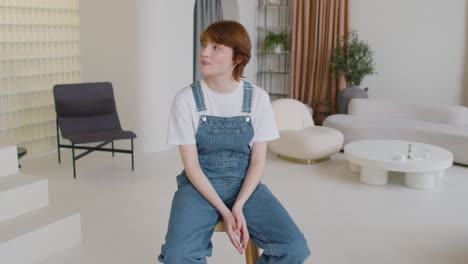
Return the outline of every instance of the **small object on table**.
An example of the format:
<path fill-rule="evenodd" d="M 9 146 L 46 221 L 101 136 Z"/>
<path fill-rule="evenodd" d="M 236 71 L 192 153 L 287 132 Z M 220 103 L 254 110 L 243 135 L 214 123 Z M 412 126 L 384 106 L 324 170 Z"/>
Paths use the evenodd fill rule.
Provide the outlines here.
<path fill-rule="evenodd" d="M 27 149 L 23 147 L 17 146 L 17 149 L 18 161 L 25 155 L 27 154 Z M 22 165 L 18 164 L 19 168 L 21 168 L 21 166 Z"/>
<path fill-rule="evenodd" d="M 412 159 L 412 147 L 410 143 L 408 146 L 408 150 L 407 159 Z"/>

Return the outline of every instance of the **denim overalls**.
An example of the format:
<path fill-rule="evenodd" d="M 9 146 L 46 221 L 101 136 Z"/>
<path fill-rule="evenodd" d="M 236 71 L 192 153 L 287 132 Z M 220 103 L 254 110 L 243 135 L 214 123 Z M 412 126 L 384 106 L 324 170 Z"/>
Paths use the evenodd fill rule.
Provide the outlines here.
<path fill-rule="evenodd" d="M 249 142 L 253 139 L 254 131 L 251 120 L 249 115 L 230 117 L 209 116 L 201 114 L 196 139 L 200 166 L 227 207 L 231 209 L 240 190 L 249 165 L 250 155 L 250 149 Z M 206 256 L 212 256 L 212 246 L 211 239 L 214 229 L 221 217 L 217 210 L 200 194 L 190 182 L 184 170 L 177 178 L 178 190 L 174 193 L 166 238 L 166 242 L 162 247 L 158 260 L 163 263 L 176 264 L 206 263 Z M 310 252 L 303 234 L 295 224 L 285 209 L 264 184 L 260 183 L 244 205 L 243 210 L 250 236 L 257 246 L 264 250 L 257 263 L 297 264 L 302 263 L 309 256 Z M 244 82 L 242 112 L 249 114 L 251 110 L 253 87 L 250 83 Z M 197 110 L 201 112 L 206 110 L 202 90 L 199 82 L 192 85 L 192 91 L 196 102 Z"/>

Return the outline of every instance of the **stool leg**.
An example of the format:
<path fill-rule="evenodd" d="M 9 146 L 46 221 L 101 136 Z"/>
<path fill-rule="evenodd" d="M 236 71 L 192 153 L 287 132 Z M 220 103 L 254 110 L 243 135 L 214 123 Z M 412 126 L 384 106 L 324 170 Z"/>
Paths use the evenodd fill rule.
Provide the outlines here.
<path fill-rule="evenodd" d="M 259 257 L 259 249 L 251 239 L 249 239 L 249 240 L 246 251 L 245 252 L 246 264 L 255 264 Z"/>
<path fill-rule="evenodd" d="M 74 143 L 72 143 L 72 151 L 73 167 L 73 174 L 75 179 L 76 177 L 76 167 L 75 163 L 76 159 L 75 158 L 75 154 Z"/>
<path fill-rule="evenodd" d="M 61 163 L 60 148 L 59 132 L 59 128 L 58 119 L 56 121 L 56 130 L 57 140 L 58 156 L 58 162 Z"/>
<path fill-rule="evenodd" d="M 132 154 L 131 152 L 132 156 L 131 158 L 132 160 L 132 172 L 134 169 L 134 150 L 133 137 L 131 140 L 131 148 Z"/>

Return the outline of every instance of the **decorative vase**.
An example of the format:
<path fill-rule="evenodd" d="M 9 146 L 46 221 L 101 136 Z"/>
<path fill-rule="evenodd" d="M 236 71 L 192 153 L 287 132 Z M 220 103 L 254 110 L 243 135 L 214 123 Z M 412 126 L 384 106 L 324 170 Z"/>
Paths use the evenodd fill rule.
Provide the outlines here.
<path fill-rule="evenodd" d="M 339 92 L 337 98 L 337 113 L 340 114 L 347 114 L 348 112 L 348 105 L 351 99 L 356 98 L 368 98 L 367 88 L 366 90 L 361 89 L 358 85 L 351 85 L 344 89 Z"/>

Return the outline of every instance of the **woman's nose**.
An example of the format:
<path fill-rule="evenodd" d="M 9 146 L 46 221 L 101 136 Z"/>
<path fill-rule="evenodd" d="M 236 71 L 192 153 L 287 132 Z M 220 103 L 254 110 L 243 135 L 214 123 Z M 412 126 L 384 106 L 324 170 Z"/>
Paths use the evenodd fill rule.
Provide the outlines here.
<path fill-rule="evenodd" d="M 209 49 L 206 47 L 202 47 L 200 50 L 200 56 L 203 57 L 209 56 Z"/>

